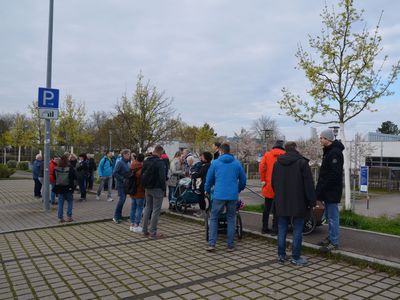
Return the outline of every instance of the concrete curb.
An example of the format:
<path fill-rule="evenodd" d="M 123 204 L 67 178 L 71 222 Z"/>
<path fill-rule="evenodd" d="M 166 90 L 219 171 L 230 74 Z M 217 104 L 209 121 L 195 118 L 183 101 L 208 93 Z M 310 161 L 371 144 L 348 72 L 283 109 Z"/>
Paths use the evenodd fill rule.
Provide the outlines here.
<path fill-rule="evenodd" d="M 383 236 L 391 237 L 396 238 L 400 240 L 400 236 L 384 233 L 377 232 L 366 230 L 359 229 L 343 226 L 341 226 L 339 227 L 347 230 L 351 230 L 353 231 L 366 233 L 378 235 Z M 241 213 L 251 214 L 262 215 L 262 213 L 247 211 L 241 211 Z M 324 225 L 322 226 L 326 226 L 328 225 Z"/>
<path fill-rule="evenodd" d="M 335 250 L 331 252 L 334 255 L 339 255 L 347 258 L 360 260 L 366 262 L 392 268 L 395 269 L 400 270 L 400 264 L 398 263 L 380 259 L 351 252 L 340 250 Z M 271 241 L 277 241 L 277 237 L 269 235 L 261 234 L 260 232 L 247 229 L 243 228 L 243 231 Z M 192 216 L 177 213 L 169 211 L 164 211 L 165 214 L 179 217 L 188 219 L 199 222 L 203 221 L 202 219 Z M 302 242 L 302 246 L 306 248 L 318 251 L 320 247 L 316 245 L 306 242 Z M 287 240 L 291 245 L 292 239 L 287 238 Z"/>

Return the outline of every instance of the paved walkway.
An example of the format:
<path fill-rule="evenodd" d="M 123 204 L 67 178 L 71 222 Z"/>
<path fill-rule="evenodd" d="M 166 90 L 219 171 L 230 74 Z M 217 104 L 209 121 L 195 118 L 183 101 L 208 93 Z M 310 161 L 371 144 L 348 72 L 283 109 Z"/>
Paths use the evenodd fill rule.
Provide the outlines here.
<path fill-rule="evenodd" d="M 40 227 L 57 225 L 56 212 L 42 213 L 40 200 L 31 198 L 32 180 L 0 181 L 0 251 L 1 257 L 0 280 L 0 299 L 205 299 L 400 299 L 400 277 L 369 269 L 353 266 L 344 262 L 338 262 L 313 254 L 306 254 L 312 263 L 307 267 L 296 267 L 289 264 L 281 265 L 276 263 L 276 246 L 262 238 L 247 236 L 237 244 L 237 251 L 230 253 L 226 252 L 225 236 L 221 236 L 215 253 L 204 252 L 205 242 L 204 226 L 167 216 L 162 216 L 159 230 L 167 235 L 163 240 L 150 240 L 128 230 L 128 221 L 118 225 L 102 219 L 111 218 L 115 203 L 94 200 L 91 195 L 86 203 L 75 203 L 74 216 L 76 221 L 70 226 L 63 225 L 50 228 Z M 77 223 L 97 219 L 104 220 L 93 223 Z M 125 216 L 130 205 L 125 208 Z"/>
<path fill-rule="evenodd" d="M 0 274 L 0 299 L 9 299 L 14 297 L 20 299 L 69 299 L 73 298 L 88 299 L 116 299 L 120 298 L 141 299 L 336 299 L 398 299 L 400 295 L 400 278 L 391 276 L 368 269 L 362 269 L 340 262 L 339 263 L 313 255 L 309 256 L 311 263 L 309 267 L 297 267 L 277 264 L 275 255 L 276 247 L 262 239 L 247 237 L 238 244 L 237 251 L 230 253 L 226 252 L 224 242 L 220 242 L 216 253 L 209 254 L 203 250 L 205 242 L 203 226 L 162 216 L 160 230 L 168 236 L 164 239 L 156 241 L 147 239 L 138 234 L 130 233 L 127 229 L 127 224 L 119 225 L 108 222 L 15 232 L 0 235 L 0 241 L 2 258 Z"/>

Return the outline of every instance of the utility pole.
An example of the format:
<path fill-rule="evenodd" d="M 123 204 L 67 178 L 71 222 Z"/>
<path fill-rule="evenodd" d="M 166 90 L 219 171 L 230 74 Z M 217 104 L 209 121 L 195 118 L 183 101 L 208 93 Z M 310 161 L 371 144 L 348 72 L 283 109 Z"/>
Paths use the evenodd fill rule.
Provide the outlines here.
<path fill-rule="evenodd" d="M 50 203 L 49 174 L 50 152 L 50 119 L 45 119 L 45 129 L 44 152 L 44 176 L 43 199 L 43 206 L 44 210 L 49 211 L 50 209 Z M 51 88 L 52 68 L 52 51 L 53 29 L 53 16 L 54 0 L 49 0 L 49 19 L 48 38 L 47 61 L 46 84 L 46 88 Z"/>

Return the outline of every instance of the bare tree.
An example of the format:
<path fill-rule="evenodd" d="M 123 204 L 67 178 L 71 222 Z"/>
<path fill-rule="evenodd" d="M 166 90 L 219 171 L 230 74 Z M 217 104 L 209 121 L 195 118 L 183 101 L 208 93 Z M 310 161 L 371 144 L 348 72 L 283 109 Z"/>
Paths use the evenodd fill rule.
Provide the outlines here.
<path fill-rule="evenodd" d="M 150 82 L 143 84 L 143 75 L 139 74 L 135 92 L 130 101 L 125 95 L 119 104 L 116 105 L 116 114 L 115 122 L 119 125 L 116 129 L 120 136 L 124 136 L 124 140 L 129 148 L 145 151 L 150 147 L 161 142 L 168 141 L 176 124 L 171 121 L 175 112 L 171 105 L 173 100 L 164 96 L 164 92 L 158 92 L 156 87 L 150 85 Z"/>

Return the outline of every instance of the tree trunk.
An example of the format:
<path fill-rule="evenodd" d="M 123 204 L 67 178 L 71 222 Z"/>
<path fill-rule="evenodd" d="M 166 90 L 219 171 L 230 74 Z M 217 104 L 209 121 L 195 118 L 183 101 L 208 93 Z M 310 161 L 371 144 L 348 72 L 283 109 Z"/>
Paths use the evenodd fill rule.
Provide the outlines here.
<path fill-rule="evenodd" d="M 347 210 L 351 210 L 351 198 L 350 177 L 350 164 L 349 151 L 348 146 L 346 142 L 345 133 L 344 123 L 340 123 L 340 135 L 342 142 L 343 143 L 345 147 L 344 152 L 344 171 L 345 179 L 344 183 L 345 201 L 345 209 Z"/>
<path fill-rule="evenodd" d="M 19 146 L 18 149 L 18 164 L 20 162 L 21 154 L 21 146 Z"/>
<path fill-rule="evenodd" d="M 5 166 L 7 162 L 6 158 L 7 154 L 7 150 L 5 146 L 4 151 L 4 164 Z"/>

